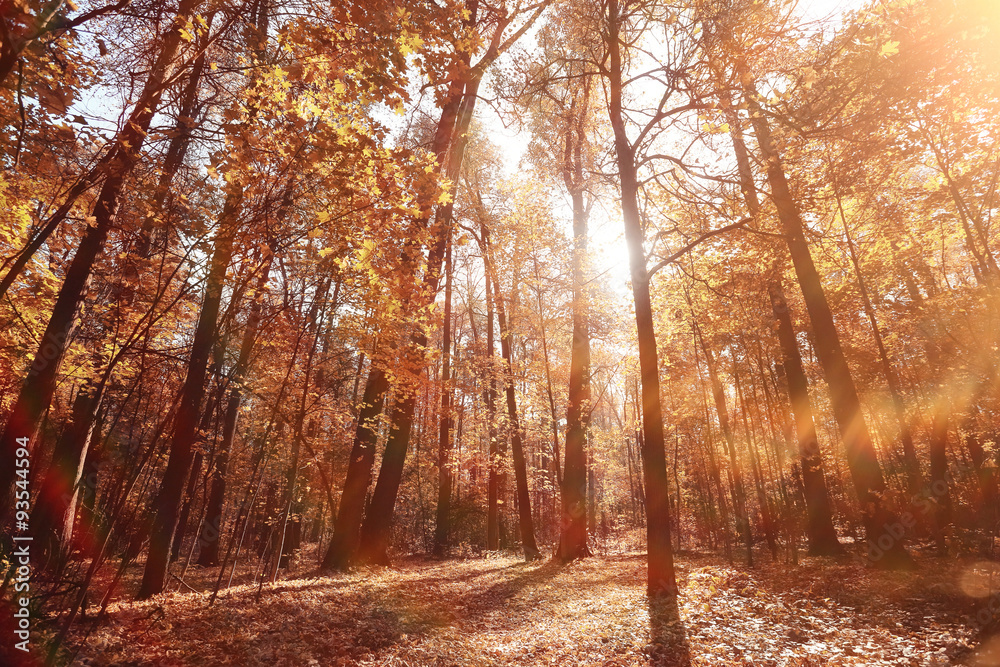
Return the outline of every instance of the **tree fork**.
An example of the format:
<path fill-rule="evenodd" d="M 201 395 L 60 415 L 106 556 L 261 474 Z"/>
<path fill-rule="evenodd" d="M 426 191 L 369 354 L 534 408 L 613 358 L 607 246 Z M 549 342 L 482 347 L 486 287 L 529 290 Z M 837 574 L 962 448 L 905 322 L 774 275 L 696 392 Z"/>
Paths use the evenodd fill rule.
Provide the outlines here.
<path fill-rule="evenodd" d="M 621 27 L 618 0 L 608 2 L 609 96 L 609 119 L 613 127 L 618 170 L 621 183 L 621 202 L 628 252 L 638 340 L 642 393 L 643 439 L 642 454 L 647 516 L 647 592 L 650 597 L 676 597 L 678 591 L 675 577 L 670 532 L 670 518 L 663 427 L 659 391 L 659 372 L 648 276 L 643 241 L 643 228 L 637 200 L 639 188 L 634 150 L 627 136 L 622 108 L 623 88 L 623 66 L 621 52 Z"/>

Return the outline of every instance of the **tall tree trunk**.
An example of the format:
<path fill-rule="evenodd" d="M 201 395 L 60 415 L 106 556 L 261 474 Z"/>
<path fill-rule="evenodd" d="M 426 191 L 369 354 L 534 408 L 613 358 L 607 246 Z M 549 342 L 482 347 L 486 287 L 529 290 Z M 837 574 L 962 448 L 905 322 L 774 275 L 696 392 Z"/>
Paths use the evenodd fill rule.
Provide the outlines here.
<path fill-rule="evenodd" d="M 726 453 L 729 458 L 733 479 L 734 500 L 737 516 L 738 528 L 743 537 L 747 553 L 747 563 L 753 565 L 753 542 L 741 460 L 735 446 L 734 436 L 731 427 L 724 389 L 719 377 L 712 350 L 707 345 L 692 312 L 692 322 L 704 353 L 713 397 L 721 430 L 726 444 Z"/>
<path fill-rule="evenodd" d="M 737 393 L 737 399 L 746 438 L 746 445 L 750 454 L 751 468 L 758 504 L 760 510 L 765 538 L 772 555 L 772 560 L 777 560 L 778 554 L 778 549 L 772 510 L 768 496 L 765 489 L 759 454 L 748 415 L 748 408 L 745 394 L 740 380 L 738 364 L 734 354 L 733 363 L 733 379 Z"/>
<path fill-rule="evenodd" d="M 84 465 L 91 447 L 100 399 L 101 390 L 99 386 L 86 385 L 79 390 L 73 404 L 72 419 L 56 442 L 50 466 L 41 485 L 39 495 L 32 512 L 30 524 L 38 542 L 40 555 L 54 558 L 56 562 L 62 562 L 70 551 L 76 504 L 80 493 L 79 484 L 83 475 Z"/>
<path fill-rule="evenodd" d="M 351 564 L 360 544 L 360 533 L 367 492 L 372 476 L 372 468 L 375 458 L 375 447 L 378 436 L 378 425 L 389 384 L 386 372 L 382 367 L 376 366 L 373 359 L 358 415 L 356 433 L 352 447 L 345 481 L 342 493 L 333 535 L 322 564 L 324 570 L 344 570 Z"/>
<path fill-rule="evenodd" d="M 192 448 L 197 438 L 196 427 L 205 387 L 205 380 L 208 358 L 213 346 L 227 268 L 231 260 L 238 219 L 243 199 L 243 188 L 238 184 L 230 184 L 220 220 L 218 233 L 206 285 L 206 290 L 192 346 L 188 369 L 174 423 L 174 431 L 167 464 L 153 507 L 155 513 L 150 538 L 149 552 L 139 593 L 139 598 L 146 598 L 162 592 L 168 569 L 170 548 L 178 519 L 184 484 L 192 463 Z"/>
<path fill-rule="evenodd" d="M 573 300 L 573 328 L 568 396 L 565 456 L 565 470 L 561 482 L 561 505 L 562 511 L 558 557 L 564 562 L 591 555 L 588 547 L 586 478 L 586 462 L 588 433 L 591 409 L 591 354 L 589 324 L 589 305 L 584 266 L 586 261 L 588 238 L 588 214 L 584 200 L 584 185 L 583 165 L 584 123 L 588 108 L 591 77 L 585 77 L 580 102 L 575 96 L 570 113 L 570 126 L 565 133 L 563 179 L 572 199 L 574 244 L 572 258 Z"/>
<path fill-rule="evenodd" d="M 152 119 L 158 109 L 170 68 L 181 43 L 181 31 L 202 0 L 181 0 L 177 16 L 171 29 L 164 35 L 163 42 L 137 103 L 110 153 L 106 177 L 93 212 L 94 224 L 88 226 L 68 267 L 47 326 L 0 438 L 0 456 L 9 463 L 0 466 L 0 499 L 6 498 L 13 482 L 15 468 L 12 462 L 17 448 L 17 439 L 25 437 L 34 440 L 44 412 L 50 403 L 55 390 L 58 368 L 73 335 L 78 310 L 84 298 L 93 267 L 115 221 L 125 182 L 140 159 L 143 144 Z M 0 506 L 7 507 L 8 503 L 0 501 Z"/>
<path fill-rule="evenodd" d="M 698 362 L 698 352 L 697 335 L 694 333 L 695 357 L 703 405 L 704 421 L 707 432 L 703 442 L 707 455 L 709 479 L 714 484 L 718 498 L 720 524 L 723 540 L 724 551 L 727 561 L 732 562 L 732 548 L 729 527 L 729 512 L 725 489 L 722 483 L 720 465 L 717 458 L 711 427 L 710 411 L 707 399 L 704 379 L 701 375 L 700 366 Z M 711 503 L 711 487 L 709 484 L 708 492 Z"/>
<path fill-rule="evenodd" d="M 269 276 L 273 255 L 269 248 L 261 269 L 256 288 L 252 295 L 252 301 L 237 360 L 230 379 L 231 385 L 223 425 L 222 436 L 214 462 L 210 490 L 206 507 L 205 520 L 199 537 L 200 549 L 197 563 L 203 567 L 218 565 L 229 458 L 234 440 L 243 390 L 242 384 L 248 370 L 250 357 L 260 324 L 261 316 L 261 303 Z"/>
<path fill-rule="evenodd" d="M 492 284 L 501 337 L 501 352 L 504 362 L 504 380 L 506 401 L 511 442 L 512 462 L 514 468 L 517 504 L 521 542 L 526 561 L 532 561 L 541 557 L 535 540 L 525 457 L 523 449 L 523 436 L 517 410 L 512 361 L 511 336 L 502 299 L 500 293 L 498 277 L 495 272 L 493 262 L 491 258 L 486 261 L 488 269 L 492 275 Z M 484 226 L 484 253 L 488 258 L 491 254 L 487 233 Z"/>
<path fill-rule="evenodd" d="M 764 162 L 767 166 L 767 177 L 812 326 L 815 349 L 829 386 L 833 411 L 844 441 L 848 464 L 858 497 L 868 542 L 868 559 L 878 566 L 891 568 L 912 566 L 912 559 L 905 548 L 906 533 L 911 526 L 906 525 L 883 503 L 883 495 L 887 489 L 862 410 L 860 400 L 818 272 L 812 259 L 797 206 L 788 186 L 781 157 L 774 146 L 766 116 L 758 103 L 756 91 L 748 86 L 744 96 Z"/>
<path fill-rule="evenodd" d="M 644 248 L 644 232 L 638 205 L 638 181 L 634 148 L 628 139 L 623 112 L 623 66 L 621 52 L 621 29 L 618 0 L 608 2 L 609 94 L 609 119 L 614 130 L 617 167 L 621 185 L 621 202 L 628 252 L 636 321 L 642 389 L 643 444 L 642 453 L 646 500 L 647 528 L 647 592 L 650 597 L 677 596 L 677 590 L 670 534 L 670 520 L 664 437 L 659 390 L 659 371 L 648 276 Z"/>
<path fill-rule="evenodd" d="M 378 477 L 369 509 L 362 524 L 358 556 L 364 562 L 383 564 L 388 562 L 388 548 L 394 510 L 413 423 L 417 396 L 416 387 L 407 382 L 397 387 L 399 393 L 390 418 L 390 428 Z M 420 308 L 432 304 L 438 290 L 441 270 L 448 241 L 451 235 L 451 204 L 439 216 L 428 254 L 427 267 L 416 298 Z M 418 325 L 403 353 L 404 361 L 416 376 L 426 365 L 424 351 L 428 343 L 427 332 Z M 472 113 L 469 109 L 470 117 L 458 126 L 467 130 Z"/>
<path fill-rule="evenodd" d="M 493 25 L 493 33 L 484 55 L 475 66 L 462 68 L 462 72 L 450 84 L 449 100 L 438 126 L 433 144 L 439 164 L 446 165 L 445 174 L 451 181 L 451 202 L 438 209 L 427 251 L 426 267 L 417 292 L 411 300 L 415 310 L 431 306 L 438 292 L 442 265 L 448 240 L 452 232 L 453 204 L 470 134 L 469 130 L 478 96 L 478 90 L 485 70 L 529 29 L 549 3 L 538 4 L 530 17 L 507 40 L 503 39 L 505 30 L 513 19 L 514 13 L 501 18 Z M 389 434 L 369 513 L 362 526 L 361 560 L 382 564 L 388 560 L 387 552 L 395 505 L 413 423 L 416 398 L 414 387 L 401 387 L 403 398 L 394 405 Z M 427 362 L 424 353 L 428 342 L 426 330 L 417 326 L 404 353 L 404 357 L 414 370 L 426 368 Z M 470 2 L 467 25 L 473 25 L 477 19 L 478 2 Z M 465 54 L 466 64 L 470 54 Z"/>
<path fill-rule="evenodd" d="M 807 517 L 808 551 L 810 555 L 837 555 L 843 553 L 843 548 L 838 540 L 832 517 L 832 509 L 823 470 L 822 455 L 817 436 L 808 391 L 808 383 L 803 366 L 790 316 L 789 310 L 779 278 L 775 277 L 767 286 L 775 319 L 778 338 L 783 354 L 783 366 L 797 439 Z"/>
<path fill-rule="evenodd" d="M 499 469 L 502 464 L 498 444 L 496 405 L 497 395 L 494 362 L 495 346 L 493 293 L 490 283 L 493 277 L 487 269 L 484 274 L 486 311 L 487 320 L 486 327 L 486 348 L 485 353 L 486 385 L 484 389 L 488 424 L 488 431 L 487 504 L 487 549 L 494 550 L 499 549 Z M 483 256 L 484 268 L 487 261 L 485 251 Z"/>
<path fill-rule="evenodd" d="M 184 499 L 175 534 L 172 542 L 170 554 L 170 562 L 176 562 L 180 555 L 180 550 L 186 535 L 191 509 L 197 493 L 197 483 L 204 460 L 204 455 L 202 451 L 198 451 L 194 457 L 188 478 L 184 495 Z M 202 423 L 204 424 L 215 407 L 210 405 L 205 412 L 205 418 Z"/>
<path fill-rule="evenodd" d="M 377 435 L 377 426 L 389 387 L 389 381 L 385 369 L 376 366 L 373 360 L 363 396 L 363 403 L 358 417 L 355 437 L 332 539 L 322 565 L 323 569 L 345 569 L 354 561 L 361 544 L 361 528 L 364 520 L 366 499 L 372 475 Z M 457 77 L 449 83 L 448 96 L 436 129 L 433 146 L 439 164 L 445 164 L 455 132 L 464 107 L 466 82 L 462 77 Z M 445 250 L 445 226 L 450 236 L 450 219 L 447 225 L 443 224 L 439 227 L 428 258 L 424 287 L 432 281 L 436 295 L 437 280 Z M 402 443 L 402 455 L 398 451 L 400 445 L 396 417 L 405 418 L 407 405 L 400 405 L 394 412 L 390 439 L 396 433 L 392 451 L 386 448 L 390 459 L 398 463 L 400 479 L 405 455 L 406 443 Z M 401 285 L 412 283 L 416 275 L 418 247 L 415 241 L 411 240 L 402 261 Z M 382 496 L 390 495 L 393 505 L 395 501 L 395 490 L 390 494 L 384 484 Z M 434 256 L 437 246 L 440 250 L 435 270 Z M 413 335 L 413 342 L 420 341 L 421 333 Z M 390 516 L 379 519 L 391 523 L 391 507 Z M 412 407 L 416 403 L 410 403 L 410 422 L 412 422 Z M 406 437 L 408 442 L 409 429 L 407 425 Z M 379 501 L 384 505 L 390 498 Z M 373 545 L 373 553 L 379 549 Z"/>
<path fill-rule="evenodd" d="M 452 490 L 452 471 L 451 460 L 452 438 L 452 401 L 453 391 L 451 381 L 452 298 L 453 277 L 452 244 L 450 239 L 446 248 L 445 264 L 445 295 L 442 346 L 441 395 L 438 457 L 438 494 L 433 552 L 436 557 L 443 557 L 447 549 L 450 529 L 450 509 Z"/>
<path fill-rule="evenodd" d="M 795 424 L 808 520 L 807 524 L 808 548 L 810 555 L 836 555 L 843 552 L 833 524 L 832 508 L 824 476 L 822 458 L 816 433 L 808 391 L 808 385 L 782 285 L 779 271 L 775 270 L 767 286 L 788 379 L 787 388 Z M 758 225 L 761 221 L 761 207 L 748 153 L 739 120 L 735 112 L 729 112 L 728 118 L 738 169 L 742 193 L 749 213 Z"/>
<path fill-rule="evenodd" d="M 539 265 L 537 255 L 533 259 L 533 265 L 535 281 L 535 291 L 539 317 L 539 334 L 542 345 L 543 356 L 549 412 L 550 427 L 552 435 L 552 443 L 553 465 L 556 480 L 561 489 L 562 481 L 562 476 L 558 429 L 558 418 L 555 404 L 551 373 L 551 368 L 546 331 L 543 302 L 541 294 Z"/>
<path fill-rule="evenodd" d="M 313 366 L 323 328 L 325 309 L 322 305 L 329 292 L 331 278 L 325 277 L 321 286 L 316 291 L 313 303 L 306 317 L 305 329 L 313 328 L 312 340 L 309 347 L 303 371 L 303 388 L 295 418 L 291 455 L 286 475 L 286 483 L 282 526 L 275 556 L 275 566 L 271 576 L 272 582 L 276 579 L 278 568 L 289 568 L 293 549 L 297 547 L 289 544 L 297 543 L 301 528 L 301 516 L 292 517 L 296 501 L 296 490 L 301 446 L 306 436 L 304 428 L 308 407 L 308 399 L 313 378 Z M 341 283 L 338 281 L 332 301 L 336 303 Z M 292 535 L 294 539 L 290 540 L 288 532 L 290 521 L 292 525 Z"/>
<path fill-rule="evenodd" d="M 899 429 L 899 437 L 907 474 L 908 490 L 911 495 L 918 494 L 922 485 L 922 477 L 904 404 L 897 374 L 889 358 L 865 280 L 862 273 L 858 256 L 850 231 L 839 192 L 836 184 L 835 175 L 831 174 L 831 180 L 847 243 L 848 250 L 865 313 L 870 325 L 892 402 L 894 415 Z"/>

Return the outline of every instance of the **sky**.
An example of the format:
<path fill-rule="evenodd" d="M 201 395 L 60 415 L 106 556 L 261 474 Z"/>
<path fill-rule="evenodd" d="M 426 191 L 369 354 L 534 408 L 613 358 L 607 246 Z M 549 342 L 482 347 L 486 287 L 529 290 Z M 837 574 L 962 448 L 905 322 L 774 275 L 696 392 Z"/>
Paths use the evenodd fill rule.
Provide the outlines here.
<path fill-rule="evenodd" d="M 620 294 L 624 298 L 630 297 L 628 258 L 620 215 L 613 207 L 607 208 L 614 202 L 604 202 L 605 208 L 595 207 L 590 218 L 590 247 L 594 255 L 592 267 L 595 274 L 602 274 L 612 292 Z M 516 126 L 505 128 L 496 111 L 487 104 L 481 104 L 476 106 L 479 118 L 492 143 L 502 148 L 508 178 L 523 171 L 521 164 L 530 136 Z M 799 0 L 796 10 L 805 21 L 817 22 L 817 28 L 839 24 L 843 13 L 857 8 L 865 3 L 861 0 Z M 557 187 L 556 192 L 564 195 L 566 203 L 561 212 L 567 236 L 570 236 L 570 211 L 566 194 Z"/>
<path fill-rule="evenodd" d="M 590 222 L 590 246 L 594 254 L 593 272 L 601 275 L 612 291 L 621 294 L 625 300 L 630 292 L 628 285 L 628 262 L 620 217 L 614 201 L 601 202 L 593 209 Z M 479 121 L 493 144 L 502 148 L 507 178 L 523 172 L 521 162 L 530 138 L 528 132 L 515 126 L 505 128 L 495 110 L 486 102 L 476 106 Z M 72 106 L 69 116 L 79 114 L 88 119 L 90 127 L 108 136 L 113 135 L 116 125 L 121 122 L 121 91 L 112 91 L 111 96 L 105 90 L 97 89 L 86 94 Z M 836 24 L 844 11 L 854 9 L 862 4 L 862 0 L 798 0 L 798 11 L 805 20 Z M 566 234 L 570 234 L 568 199 L 560 215 L 564 219 Z M 387 112 L 388 123 L 391 127 L 398 119 Z M 565 195 L 558 186 L 555 193 Z"/>

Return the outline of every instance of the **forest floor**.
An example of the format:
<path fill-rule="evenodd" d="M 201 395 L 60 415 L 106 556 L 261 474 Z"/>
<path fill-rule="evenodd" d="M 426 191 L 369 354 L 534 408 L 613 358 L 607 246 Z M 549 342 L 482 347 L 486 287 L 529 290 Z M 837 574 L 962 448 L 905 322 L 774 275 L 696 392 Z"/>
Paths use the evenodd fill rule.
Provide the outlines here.
<path fill-rule="evenodd" d="M 102 623 L 90 632 L 74 663 L 88 665 L 434 665 L 673 665 L 686 654 L 694 665 L 904 665 L 993 664 L 977 654 L 978 632 L 968 618 L 999 603 L 981 566 L 927 558 L 914 573 L 872 571 L 851 560 L 801 559 L 798 565 L 763 563 L 751 569 L 731 566 L 716 556 L 687 553 L 677 557 L 681 594 L 676 605 L 649 606 L 644 593 L 646 559 L 640 554 L 593 557 L 563 567 L 551 561 L 526 564 L 509 555 L 463 560 L 403 560 L 397 566 L 322 577 L 303 574 L 262 587 L 246 584 L 229 589 L 210 608 L 206 595 L 185 589 L 141 602 L 128 601 L 129 580 Z M 218 569 L 190 570 L 184 580 L 195 590 L 211 589 Z M 78 644 L 91 624 L 82 623 L 73 639 Z"/>

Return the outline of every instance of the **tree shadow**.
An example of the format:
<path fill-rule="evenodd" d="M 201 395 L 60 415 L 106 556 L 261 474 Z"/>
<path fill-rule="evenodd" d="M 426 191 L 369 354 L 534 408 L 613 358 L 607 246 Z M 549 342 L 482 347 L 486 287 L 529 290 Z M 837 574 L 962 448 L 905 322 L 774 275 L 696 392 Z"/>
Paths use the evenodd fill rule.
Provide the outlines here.
<path fill-rule="evenodd" d="M 520 591 L 529 586 L 539 586 L 555 577 L 562 568 L 561 564 L 552 560 L 548 560 L 537 566 L 533 563 L 519 563 L 502 568 L 508 570 L 525 570 L 514 578 L 494 584 L 488 588 L 458 597 L 459 602 L 468 609 L 480 614 L 484 614 L 502 606 L 511 598 L 515 597 Z"/>
<path fill-rule="evenodd" d="M 652 598 L 648 601 L 650 621 L 651 641 L 649 648 L 649 664 L 658 667 L 688 667 L 691 663 L 691 656 L 685 628 L 682 622 L 676 597 L 661 596 Z"/>

